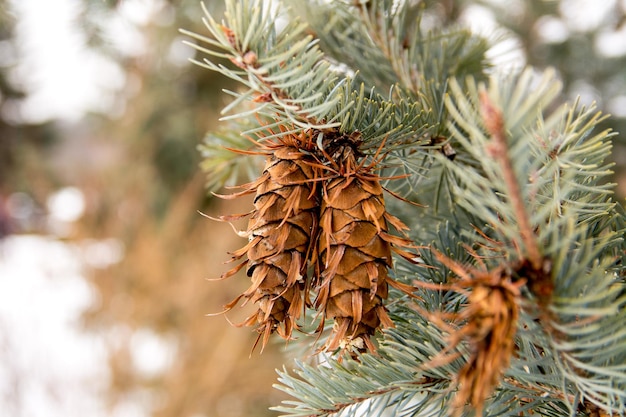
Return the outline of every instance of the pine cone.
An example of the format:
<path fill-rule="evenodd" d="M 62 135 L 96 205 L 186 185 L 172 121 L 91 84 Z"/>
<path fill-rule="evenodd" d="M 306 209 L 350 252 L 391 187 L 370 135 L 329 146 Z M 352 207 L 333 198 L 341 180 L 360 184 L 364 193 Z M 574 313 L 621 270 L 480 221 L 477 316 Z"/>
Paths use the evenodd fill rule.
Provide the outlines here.
<path fill-rule="evenodd" d="M 239 325 L 258 325 L 259 338 L 255 344 L 262 338 L 262 348 L 266 344 L 271 333 L 276 331 L 284 338 L 289 339 L 304 308 L 304 303 L 308 293 L 309 284 L 306 275 L 307 261 L 311 252 L 310 244 L 312 231 L 317 227 L 317 212 L 319 204 L 314 182 L 309 181 L 314 175 L 314 169 L 310 164 L 310 157 L 297 147 L 303 137 L 290 136 L 282 139 L 281 143 L 266 145 L 269 154 L 263 173 L 256 181 L 242 186 L 245 190 L 235 196 L 255 193 L 254 204 L 255 208 L 250 219 L 246 233 L 250 243 L 232 254 L 234 261 L 246 256 L 248 260 L 225 273 L 223 277 L 231 276 L 245 266 L 247 274 L 252 280 L 252 285 L 241 295 L 225 306 L 226 311 L 230 310 L 244 297 L 244 304 L 251 300 L 259 305 L 259 309 Z"/>
<path fill-rule="evenodd" d="M 403 286 L 388 277 L 388 268 L 392 268 L 392 244 L 409 247 L 410 241 L 389 235 L 387 221 L 392 222 L 396 228 L 406 228 L 400 220 L 387 213 L 379 177 L 366 168 L 356 165 L 356 151 L 353 144 L 347 144 L 335 154 L 340 155 L 337 175 L 324 184 L 320 215 L 320 237 L 317 248 L 320 268 L 315 283 L 318 293 L 314 304 L 322 313 L 322 321 L 318 330 L 322 329 L 325 319 L 330 318 L 335 320 L 332 334 L 324 347 L 328 351 L 352 346 L 362 350 L 375 350 L 369 338 L 379 328 L 394 327 L 382 302 L 388 297 L 388 285 Z"/>

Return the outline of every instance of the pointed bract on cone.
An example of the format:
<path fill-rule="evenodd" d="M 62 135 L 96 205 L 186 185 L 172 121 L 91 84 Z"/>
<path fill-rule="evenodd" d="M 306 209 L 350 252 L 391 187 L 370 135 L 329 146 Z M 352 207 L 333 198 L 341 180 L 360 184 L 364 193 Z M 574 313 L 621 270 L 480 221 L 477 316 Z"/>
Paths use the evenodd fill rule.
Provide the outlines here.
<path fill-rule="evenodd" d="M 370 172 L 371 167 L 357 166 L 358 143 L 357 137 L 346 138 L 345 144 L 335 147 L 333 153 L 325 158 L 332 160 L 334 175 L 323 186 L 320 214 L 320 236 L 317 244 L 318 272 L 313 281 L 318 293 L 314 305 L 322 313 L 321 330 L 326 319 L 331 318 L 335 321 L 332 333 L 324 347 L 327 351 L 354 347 L 360 350 L 375 350 L 370 338 L 378 328 L 394 327 L 382 302 L 388 297 L 388 285 L 402 286 L 388 277 L 388 268 L 392 267 L 392 244 L 411 247 L 409 240 L 388 234 L 388 221 L 401 229 L 406 229 L 400 220 L 387 213 L 379 176 Z"/>
<path fill-rule="evenodd" d="M 241 295 L 225 306 L 226 311 L 231 309 L 244 297 L 244 305 L 251 299 L 260 308 L 240 325 L 258 325 L 259 336 L 257 343 L 261 338 L 263 348 L 272 332 L 277 331 L 284 339 L 290 339 L 293 329 L 297 327 L 297 320 L 304 310 L 309 285 L 306 275 L 307 262 L 311 252 L 311 234 L 317 227 L 317 212 L 319 204 L 314 182 L 310 181 L 315 175 L 311 157 L 299 147 L 310 143 L 306 131 L 296 135 L 286 135 L 277 143 L 263 145 L 269 154 L 262 175 L 255 181 L 242 186 L 245 190 L 235 195 L 255 193 L 254 208 L 246 233 L 250 243 L 232 254 L 234 261 L 246 256 L 248 260 L 225 273 L 224 278 L 233 275 L 245 265 L 247 275 L 251 277 L 252 285 Z"/>

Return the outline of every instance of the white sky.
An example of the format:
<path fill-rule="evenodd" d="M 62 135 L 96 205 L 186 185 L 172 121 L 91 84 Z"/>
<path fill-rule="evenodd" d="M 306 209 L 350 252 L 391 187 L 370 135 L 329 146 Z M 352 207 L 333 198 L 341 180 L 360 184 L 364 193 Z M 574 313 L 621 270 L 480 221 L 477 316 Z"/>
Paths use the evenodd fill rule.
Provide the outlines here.
<path fill-rule="evenodd" d="M 38 122 L 56 118 L 74 121 L 81 117 L 85 110 L 107 111 L 113 103 L 113 93 L 123 86 L 124 80 L 123 71 L 113 62 L 84 47 L 85 41 L 77 29 L 79 13 L 81 12 L 81 0 L 55 0 L 51 1 L 29 0 L 9 0 L 10 6 L 17 19 L 16 32 L 18 49 L 17 53 L 18 63 L 13 72 L 13 77 L 30 95 L 20 108 L 8 106 L 8 118 L 18 121 L 24 120 L 34 122 Z"/>
<path fill-rule="evenodd" d="M 87 112 L 112 112 L 117 105 L 115 96 L 126 84 L 124 71 L 117 63 L 86 47 L 87 40 L 81 30 L 81 14 L 84 10 L 83 0 L 9 0 L 10 11 L 16 16 L 16 42 L 18 50 L 14 51 L 16 64 L 11 74 L 14 81 L 29 93 L 28 98 L 18 106 L 14 103 L 4 109 L 7 119 L 19 122 L 41 122 L 53 119 L 76 121 Z M 139 55 L 145 51 L 146 45 L 142 34 L 138 27 L 146 23 L 167 4 L 162 0 L 124 0 L 114 13 L 100 16 L 101 28 L 111 47 L 123 55 Z"/>

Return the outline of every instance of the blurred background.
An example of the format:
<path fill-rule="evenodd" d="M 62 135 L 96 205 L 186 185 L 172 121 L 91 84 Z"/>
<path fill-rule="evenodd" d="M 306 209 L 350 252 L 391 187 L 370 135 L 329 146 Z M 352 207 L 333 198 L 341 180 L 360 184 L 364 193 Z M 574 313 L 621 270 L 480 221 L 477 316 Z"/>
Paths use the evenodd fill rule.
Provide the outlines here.
<path fill-rule="evenodd" d="M 243 244 L 227 225 L 213 222 L 199 215 L 247 211 L 247 201 L 227 202 L 207 197 L 198 148 L 207 132 L 219 128 L 219 112 L 227 101 L 220 89 L 237 88 L 221 77 L 187 62 L 194 52 L 182 43 L 178 28 L 204 33 L 198 0 L 0 0 L 0 417 L 110 416 L 207 417 L 273 416 L 267 408 L 285 397 L 271 387 L 276 378 L 275 370 L 291 360 L 281 341 L 269 346 L 261 356 L 249 353 L 256 335 L 249 329 L 233 329 L 223 316 L 209 317 L 248 286 L 245 279 L 208 283 L 226 269 L 227 252 Z M 500 41 L 491 58 L 500 67 L 555 66 L 565 84 L 564 100 L 580 96 L 583 104 L 597 103 L 600 109 L 613 115 L 604 126 L 626 133 L 626 0 L 488 0 L 480 1 L 425 1 L 429 25 L 459 24 Z M 626 136 L 615 137 L 614 157 L 618 199 L 623 202 L 626 195 Z M 218 18 L 222 13 L 222 1 L 211 0 L 204 3 Z M 250 311 L 237 309 L 228 318 L 237 323 Z"/>

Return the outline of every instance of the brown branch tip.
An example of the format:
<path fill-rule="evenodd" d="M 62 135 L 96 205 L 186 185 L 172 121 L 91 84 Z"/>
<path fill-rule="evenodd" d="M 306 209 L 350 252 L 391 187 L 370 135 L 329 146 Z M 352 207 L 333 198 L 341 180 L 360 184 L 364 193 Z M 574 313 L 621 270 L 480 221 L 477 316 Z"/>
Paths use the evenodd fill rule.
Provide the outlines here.
<path fill-rule="evenodd" d="M 488 154 L 498 161 L 501 165 L 503 177 L 519 228 L 520 236 L 526 250 L 526 255 L 532 266 L 538 270 L 541 268 L 543 261 L 526 209 L 520 187 L 514 171 L 512 162 L 509 156 L 504 119 L 501 110 L 496 107 L 485 90 L 480 90 L 480 111 L 485 127 L 492 138 L 492 142 L 488 145 L 487 150 Z"/>

